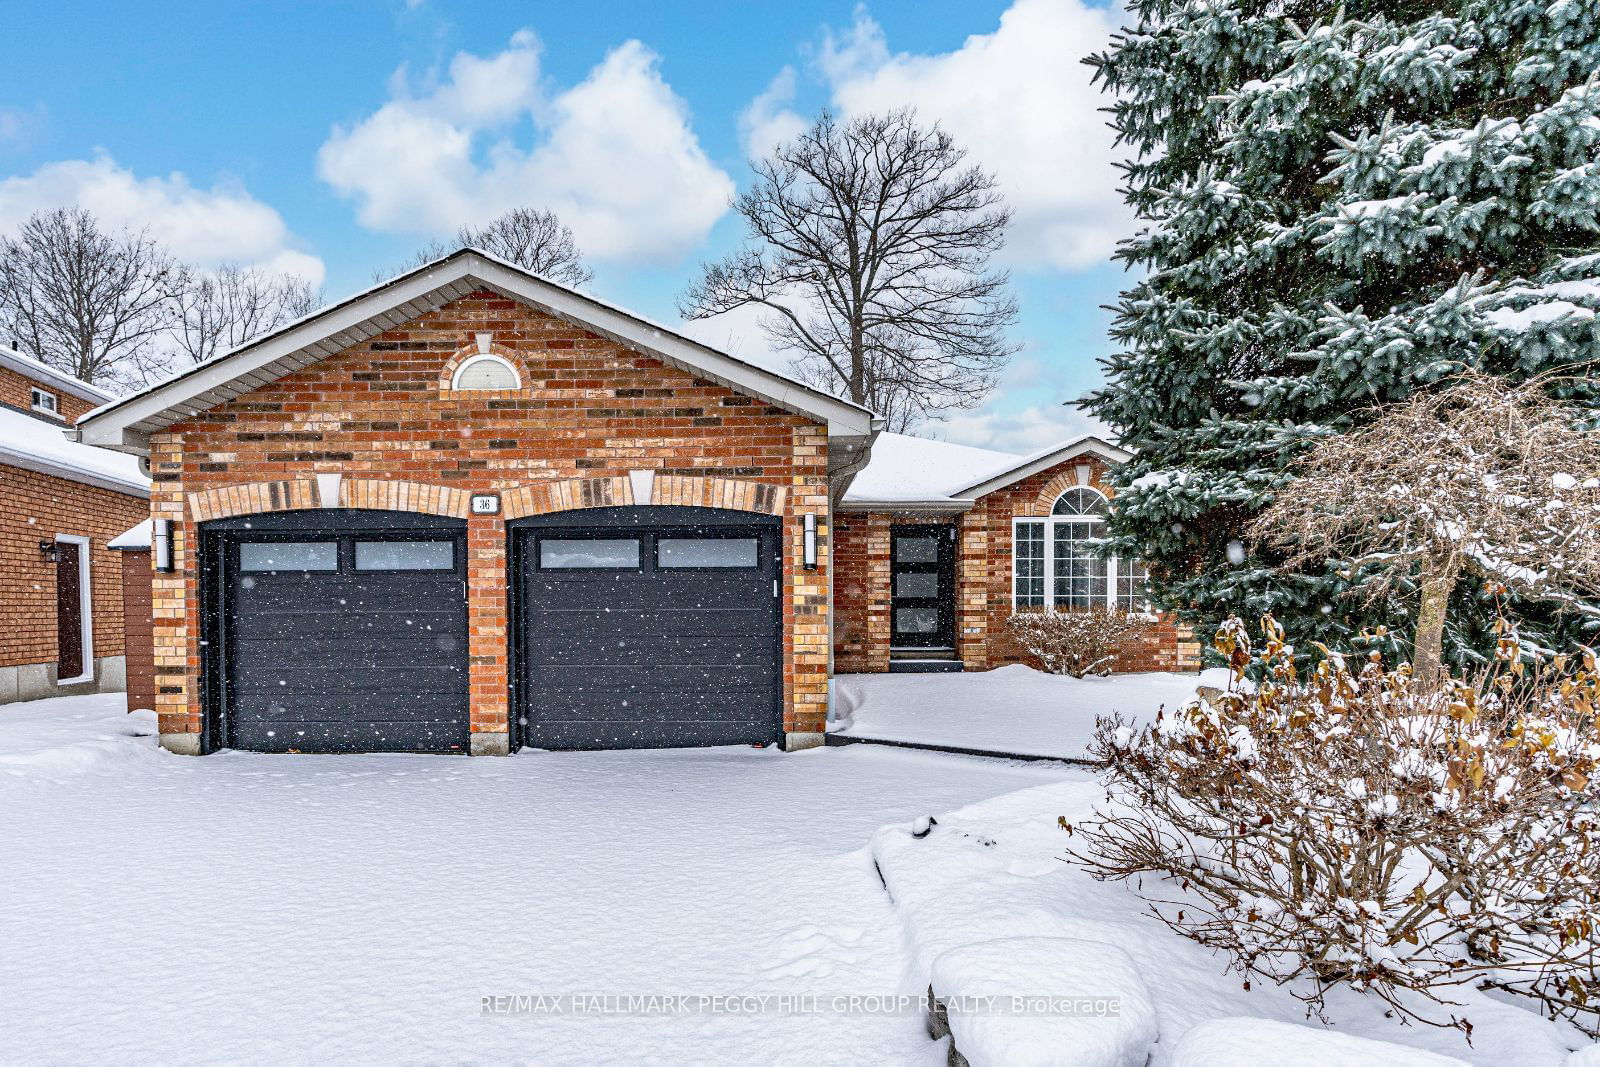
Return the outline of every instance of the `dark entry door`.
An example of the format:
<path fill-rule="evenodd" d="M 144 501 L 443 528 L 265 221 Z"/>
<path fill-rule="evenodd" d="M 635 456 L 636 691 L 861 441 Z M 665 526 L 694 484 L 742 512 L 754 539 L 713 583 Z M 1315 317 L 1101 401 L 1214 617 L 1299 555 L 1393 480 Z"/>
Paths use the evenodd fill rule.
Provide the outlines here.
<path fill-rule="evenodd" d="M 457 520 L 434 520 L 434 528 L 394 528 L 431 517 L 354 511 L 370 517 L 352 529 L 340 529 L 338 517 L 319 512 L 316 526 L 272 530 L 271 516 L 255 516 L 250 530 L 231 531 L 211 542 L 222 557 L 222 618 L 227 744 L 246 750 L 281 752 L 466 752 L 469 729 L 464 544 Z"/>
<path fill-rule="evenodd" d="M 638 748 L 772 743 L 781 739 L 781 674 L 780 553 L 777 520 L 753 521 L 748 513 L 684 507 L 598 508 L 536 520 L 514 534 L 521 581 L 518 701 L 524 745 L 556 749 Z"/>
<path fill-rule="evenodd" d="M 58 679 L 77 678 L 85 674 L 83 632 L 83 605 L 81 580 L 82 546 L 76 542 L 58 541 L 55 546 L 57 553 L 56 573 L 58 644 Z"/>
<path fill-rule="evenodd" d="M 954 561 L 955 527 L 944 524 L 895 526 L 891 528 L 892 647 L 907 649 L 955 649 L 954 604 Z"/>

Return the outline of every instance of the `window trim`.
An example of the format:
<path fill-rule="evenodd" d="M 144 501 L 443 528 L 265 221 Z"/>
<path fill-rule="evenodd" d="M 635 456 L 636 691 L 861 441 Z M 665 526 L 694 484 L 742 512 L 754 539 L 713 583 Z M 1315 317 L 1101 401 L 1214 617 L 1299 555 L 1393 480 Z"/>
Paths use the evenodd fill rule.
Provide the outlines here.
<path fill-rule="evenodd" d="M 476 353 L 457 366 L 451 375 L 450 384 L 450 391 L 496 392 L 513 391 L 522 388 L 521 376 L 517 368 L 509 360 L 493 353 Z M 498 388 L 461 388 L 460 381 L 466 371 L 474 365 L 485 361 L 497 363 L 503 367 L 511 374 L 513 384 L 508 387 Z"/>
<path fill-rule="evenodd" d="M 1057 608 L 1055 592 L 1055 544 L 1056 528 L 1063 524 L 1080 524 L 1103 525 L 1107 516 L 1095 514 L 1053 514 L 1055 504 L 1069 489 L 1052 501 L 1050 513 L 1039 515 L 1013 515 L 1012 520 L 1011 551 L 1011 607 L 1013 612 L 1026 609 L 1041 610 L 1073 610 L 1069 608 Z M 1019 542 L 1019 527 L 1024 524 L 1040 524 L 1043 528 L 1043 563 L 1044 603 L 1040 605 L 1020 605 L 1019 576 L 1017 572 L 1017 550 Z M 1120 556 L 1100 557 L 1105 564 L 1105 598 L 1102 606 L 1109 610 L 1122 610 L 1119 605 Z M 1151 614 L 1147 600 L 1143 609 L 1128 608 Z M 1101 492 L 1102 499 L 1110 500 Z"/>
<path fill-rule="evenodd" d="M 60 408 L 60 394 L 35 386 L 30 386 L 30 402 L 33 411 L 42 413 L 64 421 L 65 417 Z M 50 402 L 48 406 L 41 404 L 41 398 L 48 397 Z"/>

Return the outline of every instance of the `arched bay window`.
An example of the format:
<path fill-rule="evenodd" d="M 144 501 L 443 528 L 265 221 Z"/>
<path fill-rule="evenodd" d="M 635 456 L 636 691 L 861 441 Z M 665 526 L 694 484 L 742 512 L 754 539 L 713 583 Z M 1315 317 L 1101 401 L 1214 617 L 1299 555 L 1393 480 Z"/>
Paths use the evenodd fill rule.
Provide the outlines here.
<path fill-rule="evenodd" d="M 1142 611 L 1145 607 L 1145 567 L 1136 561 L 1097 556 L 1094 543 L 1104 536 L 1104 523 L 1110 507 L 1105 496 L 1093 488 L 1081 486 L 1066 490 L 1055 502 L 1048 518 L 1015 518 L 1013 528 L 1014 607 L 1049 607 L 1058 610 L 1085 610 L 1098 607 Z"/>

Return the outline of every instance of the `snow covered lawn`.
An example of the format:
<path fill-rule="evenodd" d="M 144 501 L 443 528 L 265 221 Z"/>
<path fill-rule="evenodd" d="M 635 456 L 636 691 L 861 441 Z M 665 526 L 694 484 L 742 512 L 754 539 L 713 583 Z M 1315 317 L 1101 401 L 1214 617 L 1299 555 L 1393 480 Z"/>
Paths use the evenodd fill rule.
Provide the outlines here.
<path fill-rule="evenodd" d="M 918 990 L 895 913 L 865 848 L 877 828 L 1064 777 L 1062 769 L 862 746 L 793 754 L 741 749 L 517 755 L 511 758 L 217 755 L 193 760 L 160 752 L 149 717 L 126 716 L 115 694 L 0 707 L 0 1062 L 377 1062 L 943 1063 L 943 1047 L 926 1039 L 920 1014 L 795 1013 L 578 1016 L 482 1015 L 482 997 L 539 994 L 888 994 Z"/>
<path fill-rule="evenodd" d="M 1051 1052 L 1062 1047 L 1099 1050 L 1105 1057 L 1074 1062 L 1143 1064 L 1149 1050 L 1152 1067 L 1275 1067 L 1304 1064 L 1421 1067 L 1455 1061 L 1524 1067 L 1559 1067 L 1571 1049 L 1588 1045 L 1577 1030 L 1543 1020 L 1524 1008 L 1465 988 L 1457 997 L 1475 1028 L 1472 1046 L 1458 1032 L 1385 1019 L 1381 1002 L 1338 990 L 1327 998 L 1332 1030 L 1306 1019 L 1304 1005 L 1287 989 L 1257 978 L 1248 992 L 1238 974 L 1224 973 L 1225 959 L 1171 932 L 1148 913 L 1142 900 L 1125 884 L 1097 882 L 1063 858 L 1070 839 L 1056 819 L 1081 824 L 1105 794 L 1094 772 L 1075 768 L 1059 781 L 986 800 L 938 818 L 920 840 L 909 826 L 887 826 L 874 837 L 873 852 L 913 949 L 913 969 L 961 996 L 971 993 L 1118 998 L 1137 1023 L 1152 1005 L 1159 1037 L 1154 1046 L 1122 1047 L 1114 1042 L 1104 1019 L 1067 1013 L 981 1014 L 951 1024 L 962 1052 L 997 1052 L 1005 1064 L 1062 1063 Z M 1074 957 L 1070 975 L 1025 960 Z M 1126 1025 L 1115 1038 L 1126 1043 L 1140 1028 Z M 1352 1038 L 1391 1043 L 1374 1047 Z"/>
<path fill-rule="evenodd" d="M 1193 697 L 1198 684 L 1225 686 L 1227 671 L 1219 669 L 1194 674 L 1148 673 L 1077 679 L 1046 674 L 1019 664 L 984 672 L 917 674 L 850 674 L 837 676 L 833 682 L 836 720 L 829 729 L 843 736 L 1017 755 L 1083 759 L 1098 716 L 1118 712 L 1141 723 L 1153 719 L 1159 707 L 1173 707 Z"/>

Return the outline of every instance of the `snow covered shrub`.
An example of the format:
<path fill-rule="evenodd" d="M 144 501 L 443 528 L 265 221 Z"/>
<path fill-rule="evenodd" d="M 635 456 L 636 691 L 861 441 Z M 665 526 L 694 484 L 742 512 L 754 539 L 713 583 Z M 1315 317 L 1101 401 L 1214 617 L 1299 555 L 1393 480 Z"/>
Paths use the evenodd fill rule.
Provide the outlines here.
<path fill-rule="evenodd" d="M 1075 677 L 1109 673 L 1119 653 L 1124 652 L 1153 626 L 1155 620 L 1144 614 L 1100 609 L 1073 611 L 1040 610 L 1021 610 L 1008 617 L 1007 626 L 1012 638 L 1050 673 Z"/>
<path fill-rule="evenodd" d="M 1258 654 L 1237 618 L 1226 621 L 1214 642 L 1234 672 L 1227 692 L 1183 706 L 1141 730 L 1116 717 L 1100 720 L 1092 753 L 1108 765 L 1108 807 L 1074 831 L 1072 855 L 1101 880 L 1159 875 L 1173 887 L 1159 894 L 1138 883 L 1157 917 L 1179 933 L 1229 954 L 1236 969 L 1284 983 L 1299 980 L 1302 998 L 1319 1014 L 1326 990 L 1341 983 L 1380 997 L 1404 1017 L 1444 1024 L 1414 993 L 1447 1007 L 1450 986 L 1484 983 L 1538 998 L 1546 1010 L 1598 1031 L 1595 924 L 1600 921 L 1600 816 L 1593 810 L 1600 751 L 1594 716 L 1600 703 L 1600 675 L 1593 652 L 1541 660 L 1521 647 L 1514 631 L 1503 624 L 1495 663 L 1477 676 L 1426 690 L 1411 685 L 1409 668 L 1388 668 L 1377 653 L 1348 658 L 1321 647 L 1313 669 L 1302 677 L 1280 627 L 1269 616 Z M 1447 1023 L 1471 1032 L 1470 1022 L 1451 1013 Z"/>

